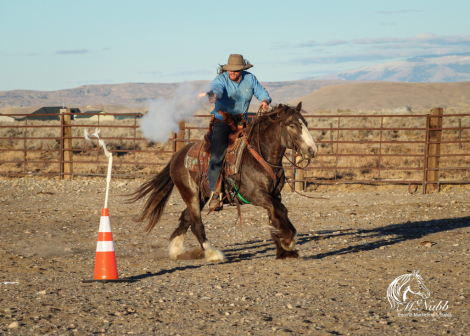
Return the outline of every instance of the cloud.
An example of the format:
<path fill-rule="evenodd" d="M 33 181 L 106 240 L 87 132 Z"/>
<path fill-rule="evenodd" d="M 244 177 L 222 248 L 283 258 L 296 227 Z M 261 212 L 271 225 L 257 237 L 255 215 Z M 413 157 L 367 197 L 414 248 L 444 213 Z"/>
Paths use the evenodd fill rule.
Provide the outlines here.
<path fill-rule="evenodd" d="M 138 72 L 138 74 L 148 75 L 155 76 L 162 75 L 162 72 L 160 71 L 148 71 L 144 72 Z"/>
<path fill-rule="evenodd" d="M 336 39 L 335 40 L 324 42 L 326 43 L 320 43 L 314 40 L 309 41 L 297 44 L 297 45 L 294 46 L 297 48 L 311 47 L 324 46 L 333 46 L 345 44 L 350 43 L 344 40 Z"/>
<path fill-rule="evenodd" d="M 87 49 L 81 49 L 77 50 L 62 50 L 56 51 L 56 54 L 64 55 L 75 54 L 84 54 L 89 52 L 89 50 Z"/>
<path fill-rule="evenodd" d="M 374 38 L 372 39 L 368 38 L 356 39 L 351 42 L 354 44 L 379 44 L 392 43 L 403 42 L 407 40 L 408 39 L 398 38 L 382 37 L 380 38 Z"/>
<path fill-rule="evenodd" d="M 470 35 L 461 34 L 441 36 L 430 33 L 424 33 L 409 37 L 379 37 L 371 38 L 367 37 L 350 41 L 342 40 L 334 40 L 321 43 L 314 41 L 305 42 L 297 45 L 297 47 L 346 45 L 339 54 L 314 53 L 313 48 L 307 49 L 306 56 L 293 56 L 292 62 L 303 65 L 318 64 L 335 64 L 353 62 L 358 62 L 391 61 L 401 58 L 406 58 L 428 54 L 439 55 L 465 53 L 470 51 Z"/>
<path fill-rule="evenodd" d="M 103 47 L 102 50 L 109 51 L 111 50 L 111 48 L 105 47 Z"/>
<path fill-rule="evenodd" d="M 413 13 L 426 12 L 423 10 L 405 9 L 401 9 L 403 10 L 389 11 L 379 11 L 375 13 L 384 14 L 396 14 L 409 13 Z"/>
<path fill-rule="evenodd" d="M 294 46 L 298 48 L 309 47 L 314 47 L 319 45 L 320 44 L 316 41 L 314 40 L 310 40 L 312 41 L 304 42 L 296 45 Z"/>
<path fill-rule="evenodd" d="M 463 35 L 463 34 L 444 36 L 440 36 L 430 33 L 423 33 L 412 37 L 408 38 L 383 37 L 377 38 L 366 38 L 358 39 L 351 41 L 355 44 L 366 44 L 370 45 L 375 44 L 389 44 L 408 43 L 409 47 L 419 48 L 424 46 L 424 47 L 432 45 L 436 46 L 449 45 L 470 45 L 470 35 Z"/>
<path fill-rule="evenodd" d="M 381 60 L 385 60 L 393 58 L 389 53 L 362 53 L 358 54 L 345 54 L 329 56 L 322 56 L 308 57 L 295 59 L 291 61 L 298 64 L 306 65 L 311 64 L 330 64 L 352 62 L 375 61 Z"/>
<path fill-rule="evenodd" d="M 275 41 L 277 42 L 273 42 L 271 46 L 271 49 L 277 50 L 280 49 L 287 49 L 291 47 L 291 44 L 286 42 Z"/>
<path fill-rule="evenodd" d="M 170 74 L 164 75 L 167 76 L 205 76 L 211 74 L 216 75 L 216 71 L 202 70 L 197 70 L 193 71 L 184 71 Z"/>
<path fill-rule="evenodd" d="M 333 46 L 345 44 L 350 43 L 344 40 L 336 39 L 335 40 L 329 41 L 322 44 L 324 46 Z"/>

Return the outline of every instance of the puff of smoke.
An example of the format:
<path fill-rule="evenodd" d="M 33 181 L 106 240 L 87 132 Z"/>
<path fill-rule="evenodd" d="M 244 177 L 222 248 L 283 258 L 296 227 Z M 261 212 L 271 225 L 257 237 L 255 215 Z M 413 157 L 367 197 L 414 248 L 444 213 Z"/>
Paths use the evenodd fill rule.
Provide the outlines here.
<path fill-rule="evenodd" d="M 198 99 L 198 94 L 207 91 L 207 87 L 200 86 L 196 87 L 186 82 L 180 84 L 171 98 L 165 99 L 160 98 L 148 100 L 148 113 L 143 116 L 140 120 L 140 129 L 146 138 L 155 142 L 164 143 L 168 141 L 171 132 L 178 132 L 179 129 L 178 122 L 192 118 L 197 111 L 202 108 L 207 101 L 206 98 Z"/>

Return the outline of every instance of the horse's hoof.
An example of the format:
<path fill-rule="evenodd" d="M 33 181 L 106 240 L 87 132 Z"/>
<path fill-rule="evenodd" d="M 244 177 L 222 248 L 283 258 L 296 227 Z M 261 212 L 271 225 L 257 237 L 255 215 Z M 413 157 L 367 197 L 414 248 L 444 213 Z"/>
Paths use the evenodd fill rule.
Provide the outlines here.
<path fill-rule="evenodd" d="M 294 258 L 298 258 L 299 256 L 299 255 L 297 251 L 284 251 L 286 250 L 282 251 L 277 255 L 276 259 L 281 259 Z"/>
<path fill-rule="evenodd" d="M 177 236 L 170 241 L 168 248 L 169 255 L 170 259 L 176 260 L 178 256 L 179 255 L 183 254 L 186 250 L 184 246 L 184 241 L 185 235 L 179 235 L 181 236 Z"/>
<path fill-rule="evenodd" d="M 287 251 L 293 251 L 295 247 L 296 243 L 296 241 L 294 240 L 287 246 L 285 246 L 285 245 L 281 243 L 282 248 Z"/>
<path fill-rule="evenodd" d="M 223 252 L 218 249 L 213 249 L 209 251 L 205 251 L 205 255 L 206 261 L 221 261 L 225 260 L 225 256 Z"/>
<path fill-rule="evenodd" d="M 203 242 L 203 247 L 206 261 L 221 261 L 225 260 L 225 256 L 223 252 L 216 248 L 213 248 L 209 242 L 208 241 L 204 243 Z"/>

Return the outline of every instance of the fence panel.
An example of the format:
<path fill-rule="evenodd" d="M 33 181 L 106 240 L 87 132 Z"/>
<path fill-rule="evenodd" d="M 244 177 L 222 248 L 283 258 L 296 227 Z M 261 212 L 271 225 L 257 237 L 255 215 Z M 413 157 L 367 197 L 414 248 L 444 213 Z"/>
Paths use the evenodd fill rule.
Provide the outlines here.
<path fill-rule="evenodd" d="M 301 190 L 310 184 L 364 183 L 379 184 L 390 183 L 423 185 L 423 192 L 436 190 L 444 183 L 456 184 L 470 183 L 470 114 L 438 115 L 442 122 L 434 123 L 435 116 L 430 114 L 412 115 L 339 115 L 303 115 L 309 123 L 309 130 L 319 147 L 319 156 L 300 174 L 286 159 L 284 163 L 288 180 Z M 180 123 L 181 132 L 172 135 L 167 144 L 157 144 L 146 140 L 139 129 L 138 118 L 142 115 L 130 114 L 97 114 L 97 121 L 81 119 L 69 120 L 72 113 L 64 112 L 58 115 L 45 115 L 17 114 L 8 116 L 25 117 L 19 121 L 0 123 L 0 175 L 16 176 L 35 175 L 57 176 L 64 178 L 78 176 L 105 176 L 107 161 L 102 150 L 98 147 L 96 141 L 86 141 L 83 136 L 84 129 L 100 128 L 102 137 L 115 157 L 113 175 L 123 177 L 146 177 L 158 172 L 184 144 L 198 141 L 207 130 L 210 115 L 199 115 L 191 120 Z M 292 162 L 298 162 L 298 156 L 289 149 L 287 154 Z M 47 121 L 33 120 L 43 116 L 52 119 Z M 129 119 L 108 120 L 110 116 Z"/>

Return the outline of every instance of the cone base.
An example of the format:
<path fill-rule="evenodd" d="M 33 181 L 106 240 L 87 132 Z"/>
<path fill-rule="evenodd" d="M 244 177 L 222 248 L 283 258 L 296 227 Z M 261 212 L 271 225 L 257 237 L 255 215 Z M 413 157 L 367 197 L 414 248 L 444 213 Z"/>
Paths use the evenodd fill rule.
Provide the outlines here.
<path fill-rule="evenodd" d="M 99 283 L 116 282 L 134 282 L 137 280 L 133 279 L 124 278 L 120 279 L 95 279 L 85 280 L 81 280 L 82 283 L 95 283 L 93 282 Z"/>

